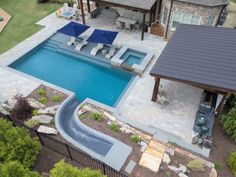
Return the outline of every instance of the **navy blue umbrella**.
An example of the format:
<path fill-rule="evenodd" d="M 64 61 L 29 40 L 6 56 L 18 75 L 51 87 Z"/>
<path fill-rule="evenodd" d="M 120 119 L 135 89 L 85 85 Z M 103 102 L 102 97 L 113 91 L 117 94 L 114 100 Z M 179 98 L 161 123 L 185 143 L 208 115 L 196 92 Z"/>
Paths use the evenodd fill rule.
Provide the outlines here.
<path fill-rule="evenodd" d="M 101 30 L 95 29 L 91 35 L 88 39 L 87 41 L 90 42 L 97 43 L 108 44 L 112 44 L 116 37 L 118 33 L 118 32 L 111 31 Z"/>
<path fill-rule="evenodd" d="M 60 29 L 59 28 L 58 32 L 71 36 L 76 37 L 83 33 L 84 32 L 90 27 L 88 26 L 74 22 L 73 21 L 69 23 Z"/>

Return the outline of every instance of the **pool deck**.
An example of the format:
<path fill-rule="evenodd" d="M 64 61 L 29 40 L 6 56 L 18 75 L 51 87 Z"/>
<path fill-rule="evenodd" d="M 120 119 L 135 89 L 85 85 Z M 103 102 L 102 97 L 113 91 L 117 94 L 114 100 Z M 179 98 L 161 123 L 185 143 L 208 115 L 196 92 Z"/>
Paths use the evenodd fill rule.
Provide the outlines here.
<path fill-rule="evenodd" d="M 122 120 L 135 126 L 154 134 L 157 139 L 175 142 L 203 155 L 209 155 L 209 151 L 202 152 L 200 148 L 193 147 L 190 142 L 191 141 L 192 129 L 202 90 L 194 87 L 175 82 L 164 80 L 160 82 L 170 101 L 168 105 L 164 106 L 151 102 L 151 97 L 155 79 L 148 74 L 151 68 L 164 48 L 166 44 L 161 38 L 151 34 L 145 33 L 145 37 L 144 41 L 140 41 L 141 31 L 136 31 L 120 30 L 114 44 L 120 46 L 124 44 L 132 45 L 138 48 L 145 48 L 154 53 L 154 57 L 141 77 L 138 76 L 118 105 L 116 110 L 116 115 Z M 44 28 L 16 46 L 0 56 L 0 65 L 4 66 L 0 70 L 0 79 L 1 83 L 4 82 L 0 87 L 1 93 L 6 93 L 6 97 L 14 92 L 14 89 L 17 88 L 25 94 L 30 93 L 33 89 L 39 85 L 39 81 L 32 79 L 28 79 L 21 75 L 16 78 L 15 73 L 10 75 L 12 69 L 6 69 L 6 65 L 20 57 L 45 40 L 53 34 L 60 28 L 70 22 L 67 20 L 56 18 L 55 14 L 51 14 L 37 23 L 46 27 Z M 117 30 L 114 23 L 116 17 L 111 11 L 104 11 L 95 19 L 86 18 L 87 25 L 92 26 L 84 35 L 89 35 L 94 28 L 118 31 Z M 14 83 L 19 83 L 18 86 L 14 87 Z"/>

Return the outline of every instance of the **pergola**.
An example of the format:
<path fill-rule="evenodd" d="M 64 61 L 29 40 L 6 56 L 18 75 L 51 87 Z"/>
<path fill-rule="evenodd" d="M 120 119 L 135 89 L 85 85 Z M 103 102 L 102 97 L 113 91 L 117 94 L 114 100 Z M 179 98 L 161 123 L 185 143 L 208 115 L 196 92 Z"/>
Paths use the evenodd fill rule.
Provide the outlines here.
<path fill-rule="evenodd" d="M 91 0 L 92 1 L 93 1 L 98 5 L 96 6 L 102 5 L 106 5 L 115 7 L 119 7 L 139 12 L 143 14 L 142 23 L 143 24 L 142 27 L 141 40 L 145 39 L 144 38 L 145 26 L 146 14 L 149 13 L 150 13 L 149 24 L 150 27 L 151 23 L 155 21 L 156 11 L 156 0 Z M 84 12 L 82 0 L 79 0 L 80 2 L 81 13 L 83 22 L 85 24 Z M 90 0 L 89 0 L 87 0 L 87 7 L 89 14 L 90 12 Z"/>
<path fill-rule="evenodd" d="M 229 93 L 236 92 L 236 30 L 234 29 L 189 25 L 180 25 L 173 35 L 173 37 L 167 45 L 150 72 L 151 76 L 155 77 L 155 83 L 152 97 L 152 101 L 157 101 L 158 89 L 159 89 L 160 79 L 165 79 L 185 83 L 194 86 L 219 94 L 224 95 L 220 103 L 217 108 L 217 112 L 220 110 L 226 97 Z"/>

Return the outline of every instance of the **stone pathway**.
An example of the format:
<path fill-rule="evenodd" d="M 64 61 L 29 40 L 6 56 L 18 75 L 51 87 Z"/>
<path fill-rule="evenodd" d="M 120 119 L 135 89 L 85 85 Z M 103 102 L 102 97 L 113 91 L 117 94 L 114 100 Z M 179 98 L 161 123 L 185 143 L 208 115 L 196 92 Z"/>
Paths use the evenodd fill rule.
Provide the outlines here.
<path fill-rule="evenodd" d="M 148 146 L 142 155 L 141 159 L 140 160 L 139 165 L 147 168 L 156 173 L 158 172 L 166 149 L 166 146 L 154 140 L 151 140 Z"/>

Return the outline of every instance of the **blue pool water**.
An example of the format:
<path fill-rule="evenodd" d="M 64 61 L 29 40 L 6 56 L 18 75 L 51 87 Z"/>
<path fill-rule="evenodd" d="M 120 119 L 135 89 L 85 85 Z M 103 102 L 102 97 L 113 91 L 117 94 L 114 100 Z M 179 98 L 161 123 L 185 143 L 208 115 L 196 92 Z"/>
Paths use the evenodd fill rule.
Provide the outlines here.
<path fill-rule="evenodd" d="M 131 49 L 127 49 L 123 55 L 121 57 L 122 60 L 124 60 L 124 64 L 125 63 L 129 65 L 138 64 L 140 64 L 143 59 L 145 58 L 146 54 L 141 52 L 136 51 Z"/>
<path fill-rule="evenodd" d="M 90 98 L 110 106 L 115 106 L 123 92 L 127 88 L 133 77 L 133 74 L 127 72 L 112 68 L 108 65 L 100 65 L 86 60 L 86 56 L 78 55 L 78 57 L 74 57 L 50 50 L 43 46 L 29 53 L 10 65 L 10 67 L 56 85 L 69 90 L 75 92 L 78 100 L 82 101 L 86 98 Z"/>

